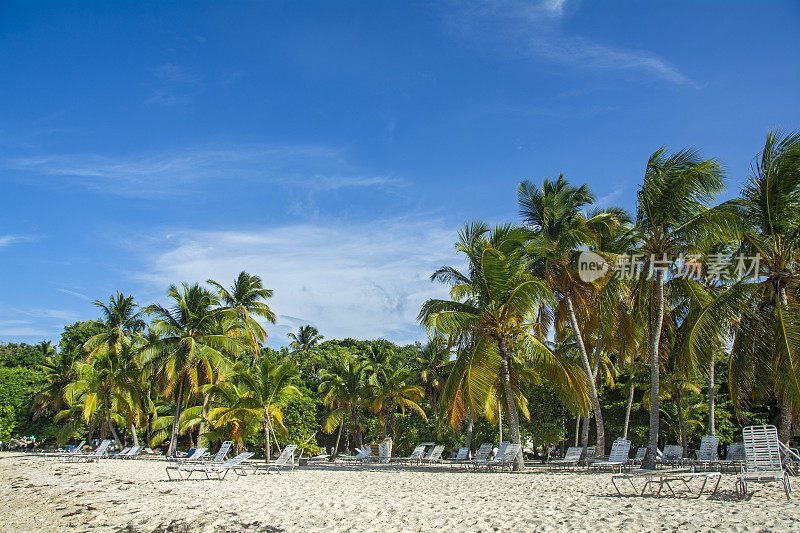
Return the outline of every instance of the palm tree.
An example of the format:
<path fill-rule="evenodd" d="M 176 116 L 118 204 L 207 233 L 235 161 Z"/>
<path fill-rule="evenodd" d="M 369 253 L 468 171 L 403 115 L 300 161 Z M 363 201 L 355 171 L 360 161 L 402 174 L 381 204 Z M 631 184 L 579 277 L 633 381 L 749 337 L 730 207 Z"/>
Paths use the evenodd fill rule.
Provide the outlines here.
<path fill-rule="evenodd" d="M 760 256 L 757 269 L 724 290 L 715 303 L 717 313 L 722 308 L 740 310 L 741 316 L 735 327 L 735 338 L 729 363 L 729 377 L 732 397 L 738 408 L 748 396 L 759 401 L 775 397 L 781 409 L 780 437 L 783 442 L 788 442 L 793 421 L 800 415 L 800 293 L 800 221 L 797 215 L 800 210 L 800 132 L 785 133 L 770 131 L 767 136 L 764 148 L 754 165 L 740 198 L 726 203 L 721 208 L 733 211 L 744 223 L 741 256 Z"/>
<path fill-rule="evenodd" d="M 58 412 L 64 410 L 68 405 L 64 392 L 66 387 L 75 380 L 77 375 L 75 366 L 76 360 L 74 353 L 65 352 L 57 353 L 53 350 L 37 368 L 41 373 L 41 379 L 34 385 L 35 391 L 32 403 L 33 419 L 37 418 L 47 411 L 52 412 Z"/>
<path fill-rule="evenodd" d="M 118 291 L 115 296 L 110 297 L 108 305 L 98 300 L 93 301 L 93 305 L 100 308 L 103 315 L 102 326 L 104 331 L 90 338 L 84 345 L 84 349 L 91 354 L 99 350 L 113 351 L 118 355 L 122 353 L 124 347 L 130 347 L 133 343 L 142 339 L 139 334 L 147 327 L 141 317 L 141 313 L 136 311 L 137 305 L 132 295 L 127 297 Z"/>
<path fill-rule="evenodd" d="M 424 411 L 419 405 L 423 395 L 423 389 L 411 383 L 412 373 L 406 368 L 388 367 L 382 376 L 371 383 L 373 396 L 372 408 L 383 423 L 382 435 L 386 438 L 391 430 L 393 439 L 396 440 L 396 434 L 394 424 L 394 415 L 397 409 L 404 413 L 407 408 L 417 412 L 427 421 Z"/>
<path fill-rule="evenodd" d="M 609 235 L 619 223 L 616 212 L 599 211 L 587 217 L 583 209 L 594 202 L 594 197 L 586 185 L 578 187 L 571 186 L 561 174 L 557 181 L 544 180 L 541 188 L 526 180 L 519 184 L 518 195 L 521 216 L 530 231 L 529 246 L 532 257 L 531 268 L 547 285 L 554 293 L 558 302 L 566 308 L 570 325 L 576 337 L 578 352 L 587 378 L 591 403 L 597 427 L 597 446 L 602 456 L 605 452 L 605 436 L 603 419 L 596 382 L 602 338 L 598 331 L 595 355 L 596 365 L 591 365 L 586 345 L 587 339 L 579 321 L 576 309 L 591 309 L 596 307 L 593 302 L 599 303 L 598 285 L 581 281 L 575 267 L 578 252 L 583 248 L 590 247 L 597 248 L 603 235 Z M 584 317 L 584 327 L 589 319 L 597 320 L 601 315 Z M 588 439 L 588 422 L 584 428 Z"/>
<path fill-rule="evenodd" d="M 704 160 L 695 149 L 684 149 L 670 156 L 664 146 L 651 155 L 646 166 L 644 182 L 638 193 L 636 226 L 638 251 L 651 259 L 650 266 L 653 273 L 652 292 L 649 349 L 651 382 L 649 442 L 643 468 L 655 468 L 659 428 L 659 376 L 660 366 L 659 349 L 665 310 L 665 276 L 670 260 L 681 254 L 690 254 L 708 249 L 709 237 L 721 237 L 724 227 L 714 213 L 709 211 L 708 205 L 723 187 L 723 170 L 715 159 Z"/>
<path fill-rule="evenodd" d="M 266 330 L 258 322 L 254 317 L 262 317 L 272 324 L 276 323 L 276 315 L 264 301 L 272 296 L 274 291 L 263 287 L 262 279 L 256 275 L 251 275 L 243 271 L 238 275 L 231 288 L 227 289 L 219 283 L 213 280 L 206 281 L 218 290 L 218 298 L 223 310 L 228 311 L 242 323 L 242 329 L 247 335 L 254 354 L 259 353 L 258 342 L 264 342 L 267 338 Z"/>
<path fill-rule="evenodd" d="M 293 340 L 290 345 L 292 355 L 303 363 L 310 363 L 311 374 L 316 374 L 317 369 L 314 361 L 308 361 L 317 356 L 319 349 L 318 345 L 324 338 L 314 326 L 308 325 L 300 326 L 297 334 L 289 332 L 288 337 Z"/>
<path fill-rule="evenodd" d="M 427 344 L 420 350 L 416 360 L 417 372 L 429 401 L 434 417 L 434 427 L 436 435 L 440 435 L 439 410 L 439 395 L 447 378 L 448 369 L 450 365 L 450 352 L 444 338 L 434 336 L 428 340 Z"/>
<path fill-rule="evenodd" d="M 251 417 L 260 421 L 265 440 L 265 460 L 270 463 L 271 441 L 270 434 L 277 429 L 285 435 L 287 431 L 283 423 L 283 409 L 293 400 L 302 396 L 294 382 L 300 373 L 292 362 L 276 363 L 265 357 L 256 362 L 252 369 L 240 363 L 236 366 L 230 383 L 224 382 L 210 388 L 215 392 L 221 389 L 239 388 L 238 399 L 233 405 L 211 410 L 209 416 L 215 426 L 224 425 L 233 421 L 246 420 Z"/>
<path fill-rule="evenodd" d="M 141 353 L 142 361 L 149 374 L 155 377 L 164 395 L 172 398 L 175 403 L 168 455 L 174 455 L 176 450 L 180 416 L 188 392 L 200 393 L 202 385 L 215 383 L 215 374 L 229 367 L 230 361 L 226 353 L 237 354 L 245 342 L 239 337 L 231 333 L 241 328 L 239 323 L 227 319 L 214 309 L 219 303 L 215 296 L 197 284 L 192 285 L 184 284 L 180 290 L 172 284 L 167 295 L 175 301 L 170 308 L 155 304 L 148 307 L 145 311 L 155 317 L 151 327 L 159 337 L 144 346 Z"/>
<path fill-rule="evenodd" d="M 474 410 L 479 412 L 497 382 L 504 392 L 511 442 L 521 445 L 517 405 L 512 379 L 515 361 L 514 349 L 525 343 L 528 352 L 538 354 L 552 364 L 553 376 L 567 376 L 566 372 L 559 371 L 551 351 L 538 339 L 530 334 L 539 306 L 552 298 L 552 294 L 543 282 L 528 272 L 529 262 L 524 251 L 525 231 L 508 225 L 500 226 L 491 231 L 482 223 L 474 222 L 461 231 L 456 249 L 467 256 L 469 271 L 465 274 L 452 267 L 442 267 L 431 278 L 451 284 L 451 300 L 432 299 L 423 304 L 418 319 L 432 331 L 448 336 L 457 337 L 469 330 L 474 339 L 474 349 L 454 365 L 455 380 L 469 379 L 468 388 L 457 384 L 452 390 L 469 392 Z M 516 470 L 525 469 L 521 454 L 514 465 Z"/>
<path fill-rule="evenodd" d="M 366 377 L 366 364 L 349 355 L 332 361 L 320 371 L 319 393 L 326 405 L 332 410 L 326 418 L 322 426 L 323 431 L 330 434 L 337 426 L 340 428 L 339 437 L 345 421 L 349 418 L 351 438 L 354 446 L 359 449 L 362 445 L 361 428 L 361 411 L 369 396 L 369 388 Z M 338 450 L 338 437 L 335 454 Z"/>

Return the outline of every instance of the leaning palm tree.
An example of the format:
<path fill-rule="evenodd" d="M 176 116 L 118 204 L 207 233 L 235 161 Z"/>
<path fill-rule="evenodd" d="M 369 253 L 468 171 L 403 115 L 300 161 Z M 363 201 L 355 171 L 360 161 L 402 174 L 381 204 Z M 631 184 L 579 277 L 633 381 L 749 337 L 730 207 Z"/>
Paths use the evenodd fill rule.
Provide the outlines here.
<path fill-rule="evenodd" d="M 346 356 L 331 361 L 327 366 L 320 371 L 319 393 L 325 404 L 331 411 L 322 424 L 322 430 L 330 434 L 335 428 L 339 428 L 336 450 L 338 453 L 338 445 L 345 422 L 349 419 L 351 436 L 353 445 L 357 448 L 362 447 L 361 426 L 361 411 L 369 398 L 370 388 L 367 382 L 365 363 L 351 356 Z"/>
<path fill-rule="evenodd" d="M 650 332 L 649 349 L 651 382 L 649 442 L 643 465 L 646 469 L 655 467 L 659 428 L 659 380 L 660 364 L 659 349 L 665 310 L 665 280 L 672 261 L 681 254 L 701 253 L 709 248 L 709 242 L 715 239 L 726 240 L 725 225 L 715 213 L 709 210 L 708 205 L 724 185 L 724 172 L 716 159 L 703 159 L 695 149 L 685 149 L 670 155 L 663 146 L 651 155 L 647 163 L 643 184 L 638 192 L 636 227 L 638 252 L 649 258 L 654 279 L 648 285 L 653 296 L 648 303 Z"/>
<path fill-rule="evenodd" d="M 446 336 L 457 337 L 468 330 L 474 339 L 474 347 L 462 361 L 457 360 L 454 371 L 456 376 L 468 376 L 469 387 L 455 386 L 456 391 L 468 390 L 474 412 L 480 412 L 496 383 L 500 383 L 505 399 L 511 442 L 521 444 L 517 404 L 511 378 L 515 363 L 514 348 L 525 342 L 531 352 L 552 356 L 552 352 L 537 338 L 530 334 L 539 306 L 552 298 L 552 294 L 543 282 L 528 272 L 529 261 L 524 251 L 525 231 L 508 225 L 500 226 L 491 231 L 482 223 L 474 222 L 461 231 L 456 250 L 466 255 L 469 271 L 465 274 L 452 267 L 442 267 L 431 278 L 451 284 L 451 300 L 432 299 L 424 303 L 418 317 L 429 330 Z M 521 454 L 515 462 L 515 470 L 525 469 Z M 465 365 L 471 367 L 468 372 L 464 370 Z"/>
<path fill-rule="evenodd" d="M 256 275 L 251 275 L 242 270 L 229 290 L 214 280 L 206 280 L 218 291 L 218 298 L 223 310 L 228 312 L 242 323 L 242 331 L 248 337 L 250 346 L 254 354 L 259 353 L 258 342 L 264 342 L 267 338 L 267 333 L 263 326 L 254 317 L 262 317 L 272 324 L 276 323 L 276 315 L 264 301 L 272 296 L 274 291 L 263 287 L 262 279 Z"/>
<path fill-rule="evenodd" d="M 532 255 L 531 270 L 546 282 L 560 304 L 566 309 L 589 387 L 590 398 L 597 428 L 597 446 L 603 456 L 605 452 L 605 436 L 603 419 L 596 382 L 598 363 L 592 365 L 586 347 L 585 325 L 587 320 L 598 321 L 599 315 L 584 317 L 584 328 L 580 323 L 577 309 L 593 309 L 599 301 L 599 284 L 581 281 L 576 268 L 578 255 L 582 249 L 589 248 L 598 249 L 601 237 L 612 233 L 619 224 L 617 212 L 598 211 L 588 216 L 584 209 L 594 202 L 594 197 L 586 185 L 574 187 L 561 175 L 555 183 L 545 178 L 541 188 L 527 180 L 521 182 L 518 188 L 518 198 L 521 216 L 530 232 L 528 247 Z M 602 338 L 599 333 L 595 360 L 599 362 Z M 588 422 L 585 426 L 588 439 Z"/>
<path fill-rule="evenodd" d="M 170 308 L 159 305 L 151 305 L 145 311 L 154 317 L 152 324 L 153 333 L 160 335 L 143 347 L 141 353 L 142 362 L 149 375 L 154 376 L 163 394 L 174 401 L 174 410 L 168 455 L 175 455 L 179 430 L 180 414 L 189 391 L 199 393 L 203 385 L 215 383 L 215 375 L 230 366 L 229 354 L 237 354 L 245 342 L 241 337 L 231 334 L 233 330 L 239 330 L 239 323 L 225 319 L 214 308 L 219 304 L 215 296 L 197 284 L 192 285 L 184 284 L 181 289 L 173 285 L 169 288 L 168 295 L 175 301 Z"/>

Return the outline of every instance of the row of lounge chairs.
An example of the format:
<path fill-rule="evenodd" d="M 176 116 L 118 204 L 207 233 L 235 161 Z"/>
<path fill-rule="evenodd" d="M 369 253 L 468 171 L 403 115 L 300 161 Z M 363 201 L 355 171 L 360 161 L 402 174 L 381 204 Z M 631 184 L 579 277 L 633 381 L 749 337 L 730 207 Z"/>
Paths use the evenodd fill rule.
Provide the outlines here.
<path fill-rule="evenodd" d="M 245 462 L 255 454 L 251 452 L 244 452 L 230 459 L 225 459 L 231 443 L 226 441 L 222 446 L 228 445 L 225 450 L 221 449 L 211 460 L 185 460 L 180 463 L 166 466 L 167 477 L 170 481 L 185 480 L 191 479 L 193 473 L 208 479 L 224 479 L 230 471 L 234 473 L 239 477 L 260 472 L 268 473 L 273 471 L 280 472 L 289 466 L 293 469 L 295 465 L 294 456 L 298 445 L 287 445 L 277 459 L 272 463 Z"/>

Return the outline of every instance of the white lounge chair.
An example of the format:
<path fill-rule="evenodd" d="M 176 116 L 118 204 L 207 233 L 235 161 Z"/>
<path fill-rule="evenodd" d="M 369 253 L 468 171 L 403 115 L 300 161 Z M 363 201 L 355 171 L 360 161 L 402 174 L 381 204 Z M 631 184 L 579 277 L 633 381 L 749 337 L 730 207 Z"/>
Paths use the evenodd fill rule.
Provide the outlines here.
<path fill-rule="evenodd" d="M 376 458 L 372 453 L 371 447 L 367 446 L 360 449 L 357 448 L 358 453 L 354 458 L 354 460 L 364 463 L 369 462 L 376 459 Z"/>
<path fill-rule="evenodd" d="M 771 425 L 764 425 L 760 426 L 751 426 L 743 428 L 743 437 L 746 457 L 744 466 L 737 479 L 736 486 L 737 493 L 743 498 L 747 493 L 747 482 L 782 482 L 786 494 L 787 500 L 791 500 L 792 488 L 788 473 L 783 467 L 781 455 L 781 448 L 776 427 Z"/>
<path fill-rule="evenodd" d="M 109 456 L 109 458 L 113 459 L 117 459 L 121 458 L 126 455 L 131 449 L 131 447 L 124 447 L 123 449 L 118 452 L 114 454 Z"/>
<path fill-rule="evenodd" d="M 577 465 L 581 460 L 583 453 L 583 448 L 578 446 L 573 447 L 569 447 L 566 452 L 564 458 L 552 459 L 549 463 L 551 469 L 556 468 L 564 468 Z"/>
<path fill-rule="evenodd" d="M 695 465 L 700 467 L 709 468 L 719 463 L 718 451 L 719 443 L 719 436 L 715 435 L 705 435 L 702 437 L 700 449 L 695 452 L 696 454 Z"/>
<path fill-rule="evenodd" d="M 406 457 L 401 457 L 392 459 L 397 462 L 407 462 L 410 464 L 421 462 L 424 455 L 425 446 L 420 444 L 414 448 L 410 456 Z"/>
<path fill-rule="evenodd" d="M 223 463 L 226 459 L 231 447 L 232 443 L 231 441 L 224 441 L 217 452 L 213 457 L 209 459 L 202 455 L 197 459 L 185 459 L 183 463 L 195 463 L 200 462 L 214 464 L 218 464 Z"/>
<path fill-rule="evenodd" d="M 466 460 L 461 463 L 461 466 L 468 467 L 486 461 L 492 451 L 493 447 L 493 443 L 483 443 L 476 452 L 475 456 L 471 459 Z"/>
<path fill-rule="evenodd" d="M 450 459 L 451 466 L 460 465 L 465 462 L 469 460 L 469 449 L 465 447 L 460 447 L 457 452 L 455 456 Z"/>
<path fill-rule="evenodd" d="M 507 445 L 501 450 L 499 449 L 495 457 L 491 460 L 485 462 L 482 466 L 488 470 L 500 469 L 501 470 L 507 467 L 512 471 L 515 460 L 518 454 L 521 453 L 521 444 L 516 444 L 504 443 Z"/>
<path fill-rule="evenodd" d="M 220 480 L 224 479 L 230 470 L 240 476 L 247 475 L 242 463 L 254 455 L 252 452 L 245 452 L 220 464 L 202 463 L 192 463 L 166 466 L 166 473 L 170 481 L 190 479 L 193 473 L 200 473 L 207 479 L 215 478 Z M 169 471 L 177 473 L 178 477 L 172 478 Z"/>
<path fill-rule="evenodd" d="M 614 441 L 611 451 L 607 460 L 598 460 L 590 463 L 591 467 L 599 470 L 606 469 L 606 468 L 612 470 L 618 469 L 619 473 L 628 462 L 630 452 L 631 442 L 621 437 Z"/>
<path fill-rule="evenodd" d="M 202 457 L 206 454 L 207 448 L 203 447 L 199 447 L 194 449 L 191 453 L 184 457 L 180 457 L 168 458 L 172 461 L 183 463 L 187 463 L 196 462 L 200 461 Z"/>
<path fill-rule="evenodd" d="M 392 439 L 387 439 L 378 444 L 378 461 L 381 463 L 388 463 L 391 461 L 392 443 Z"/>
<path fill-rule="evenodd" d="M 42 455 L 47 459 L 57 460 L 62 458 L 66 456 L 76 455 L 82 453 L 82 449 L 85 443 L 84 439 L 80 443 L 69 451 L 44 453 Z"/>
<path fill-rule="evenodd" d="M 294 455 L 298 445 L 292 444 L 286 446 L 278 458 L 274 461 L 270 463 L 254 463 L 248 466 L 252 467 L 254 474 L 262 470 L 267 473 L 274 469 L 279 473 L 291 461 L 291 469 L 293 470 L 295 466 Z"/>
<path fill-rule="evenodd" d="M 725 459 L 719 462 L 721 470 L 729 468 L 736 472 L 740 470 L 746 459 L 744 444 L 743 442 L 733 442 L 728 445 L 727 452 Z"/>
<path fill-rule="evenodd" d="M 666 445 L 664 448 L 661 459 L 657 460 L 657 464 L 671 466 L 671 467 L 680 466 L 683 462 L 683 448 L 679 445 Z"/>
<path fill-rule="evenodd" d="M 132 459 L 136 457 L 142 452 L 143 446 L 139 445 L 135 445 L 128 449 L 127 453 L 119 455 L 117 458 L 125 460 Z"/>
<path fill-rule="evenodd" d="M 442 460 L 441 456 L 444 450 L 445 446 L 443 445 L 437 445 L 432 448 L 428 454 L 424 456 L 421 462 L 425 464 L 431 464 L 441 462 Z"/>
<path fill-rule="evenodd" d="M 504 454 L 506 449 L 510 443 L 506 442 L 501 442 L 498 448 L 498 450 L 490 460 L 488 456 L 482 459 L 477 457 L 470 463 L 477 469 L 486 466 L 489 462 L 496 458 L 500 457 Z"/>
<path fill-rule="evenodd" d="M 97 449 L 90 453 L 86 454 L 77 454 L 65 456 L 62 459 L 67 462 L 90 462 L 98 460 L 106 454 L 107 450 L 111 443 L 111 440 L 103 440 L 100 444 Z"/>

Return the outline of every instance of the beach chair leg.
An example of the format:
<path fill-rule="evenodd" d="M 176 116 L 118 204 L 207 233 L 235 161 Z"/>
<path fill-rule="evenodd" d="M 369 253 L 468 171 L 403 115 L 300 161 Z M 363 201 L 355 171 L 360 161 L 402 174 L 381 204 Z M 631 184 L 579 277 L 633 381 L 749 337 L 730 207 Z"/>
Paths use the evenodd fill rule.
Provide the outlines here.
<path fill-rule="evenodd" d="M 785 493 L 786 493 L 787 501 L 791 501 L 791 483 L 787 472 L 786 474 L 785 472 L 783 481 L 784 485 Z"/>

